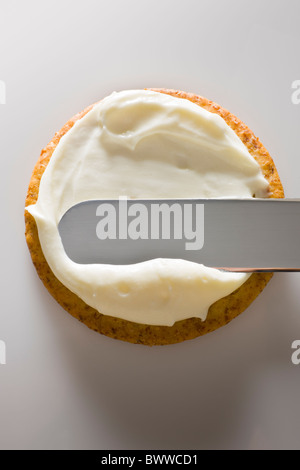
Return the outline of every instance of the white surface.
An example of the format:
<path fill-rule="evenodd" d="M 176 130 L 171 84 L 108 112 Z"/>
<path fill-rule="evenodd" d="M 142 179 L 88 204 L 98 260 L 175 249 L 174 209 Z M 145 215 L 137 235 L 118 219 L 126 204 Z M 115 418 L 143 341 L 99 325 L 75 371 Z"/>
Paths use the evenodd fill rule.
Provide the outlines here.
<path fill-rule="evenodd" d="M 300 5 L 298 1 L 192 1 L 91 1 L 0 1 L 0 79 L 6 83 L 6 105 L 0 104 L 0 139 L 2 220 L 1 243 L 1 289 L 0 340 L 6 342 L 6 365 L 0 364 L 0 449 L 268 449 L 299 448 L 300 409 L 298 400 L 300 389 L 300 367 L 291 363 L 292 342 L 300 338 L 300 274 L 278 273 L 264 291 L 245 313 L 227 326 L 202 338 L 176 345 L 150 348 L 116 341 L 94 333 L 63 311 L 42 285 L 31 263 L 24 237 L 23 207 L 30 175 L 41 150 L 68 119 L 81 109 L 115 90 L 148 87 L 169 87 L 202 94 L 229 109 L 244 121 L 261 139 L 274 158 L 288 197 L 300 197 L 299 125 L 300 121 L 300 105 L 291 104 L 292 82 L 300 78 L 298 55 Z"/>

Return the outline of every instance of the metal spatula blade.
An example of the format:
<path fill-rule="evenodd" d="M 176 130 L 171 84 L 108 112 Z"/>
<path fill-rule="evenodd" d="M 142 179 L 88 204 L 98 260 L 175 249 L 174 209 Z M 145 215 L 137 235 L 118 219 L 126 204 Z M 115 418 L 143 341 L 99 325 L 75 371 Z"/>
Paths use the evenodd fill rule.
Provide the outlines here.
<path fill-rule="evenodd" d="M 74 261 L 78 263 L 133 264 L 155 258 L 179 258 L 221 269 L 244 272 L 267 271 L 300 271 L 300 199 L 179 199 L 139 200 L 123 198 L 116 200 L 95 200 L 83 202 L 69 209 L 62 218 L 59 224 L 59 230 L 66 253 Z"/>

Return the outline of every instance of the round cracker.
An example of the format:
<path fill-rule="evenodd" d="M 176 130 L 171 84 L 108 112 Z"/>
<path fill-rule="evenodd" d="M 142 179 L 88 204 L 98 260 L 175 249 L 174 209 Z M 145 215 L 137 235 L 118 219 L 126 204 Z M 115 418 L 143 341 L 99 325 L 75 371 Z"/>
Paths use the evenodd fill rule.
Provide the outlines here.
<path fill-rule="evenodd" d="M 272 277 L 273 273 L 253 273 L 242 286 L 229 295 L 215 302 L 209 309 L 206 321 L 202 321 L 198 318 L 192 318 L 177 322 L 171 327 L 140 324 L 101 314 L 86 303 L 62 284 L 55 276 L 51 270 L 44 256 L 39 240 L 37 226 L 33 216 L 25 210 L 25 233 L 27 243 L 33 263 L 40 278 L 50 293 L 62 307 L 74 317 L 90 328 L 109 337 L 133 343 L 148 345 L 164 345 L 176 343 L 195 338 L 215 330 L 230 322 L 247 308 L 261 292 Z M 250 153 L 260 165 L 263 174 L 269 183 L 270 197 L 277 198 L 284 198 L 284 191 L 276 167 L 271 157 L 260 141 L 244 123 L 228 111 L 212 101 L 197 95 L 176 90 L 162 89 L 151 89 L 183 99 L 187 99 L 211 112 L 219 114 L 234 131 L 245 145 Z M 76 121 L 82 118 L 95 105 L 91 105 L 70 119 L 54 137 L 42 151 L 33 171 L 26 198 L 25 207 L 37 202 L 40 182 L 43 174 L 52 155 L 62 136 L 66 134 Z"/>

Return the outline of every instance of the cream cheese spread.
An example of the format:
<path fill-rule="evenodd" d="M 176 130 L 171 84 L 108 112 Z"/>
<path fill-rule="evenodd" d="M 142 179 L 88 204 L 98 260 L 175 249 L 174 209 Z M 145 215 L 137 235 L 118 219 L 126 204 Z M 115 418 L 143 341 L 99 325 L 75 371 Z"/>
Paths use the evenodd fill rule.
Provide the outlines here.
<path fill-rule="evenodd" d="M 115 199 L 122 195 L 131 198 L 238 198 L 266 197 L 268 193 L 268 184 L 262 174 L 260 167 L 234 132 L 219 115 L 210 112 L 187 100 L 149 90 L 129 90 L 120 92 L 115 92 L 97 104 L 62 137 L 51 158 L 41 179 L 37 204 L 26 207 L 37 223 L 39 238 L 44 255 L 55 276 L 68 288 L 100 313 L 143 324 L 171 326 L 177 321 L 193 317 L 197 317 L 205 321 L 210 304 L 231 293 L 246 281 L 250 274 L 225 272 L 181 259 L 155 259 L 131 265 L 78 264 L 69 259 L 64 250 L 58 230 L 58 223 L 65 212 L 75 204 L 91 199 Z"/>

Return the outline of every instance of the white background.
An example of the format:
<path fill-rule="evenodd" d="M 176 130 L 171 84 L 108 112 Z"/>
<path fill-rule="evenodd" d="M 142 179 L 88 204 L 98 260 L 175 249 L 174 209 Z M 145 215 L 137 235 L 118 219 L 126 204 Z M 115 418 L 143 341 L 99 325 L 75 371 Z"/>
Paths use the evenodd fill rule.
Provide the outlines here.
<path fill-rule="evenodd" d="M 274 158 L 288 197 L 300 197 L 299 125 L 300 121 L 300 105 L 291 104 L 292 82 L 299 79 L 300 1 L 178 0 L 79 0 L 24 1 L 0 0 L 0 79 L 6 82 L 6 105 L 0 104 L 1 290 L 0 340 L 5 341 L 7 356 L 5 365 L 0 365 L 0 449 L 273 449 L 300 448 L 300 367 L 291 363 L 291 342 L 300 338 L 300 276 L 296 273 L 277 273 L 264 291 L 245 313 L 227 326 L 207 336 L 176 345 L 152 348 L 120 342 L 94 333 L 65 312 L 48 293 L 37 276 L 25 242 L 23 214 L 25 197 L 32 170 L 41 150 L 72 115 L 115 90 L 150 87 L 168 87 L 197 93 L 215 101 L 241 118 L 258 136 Z"/>

